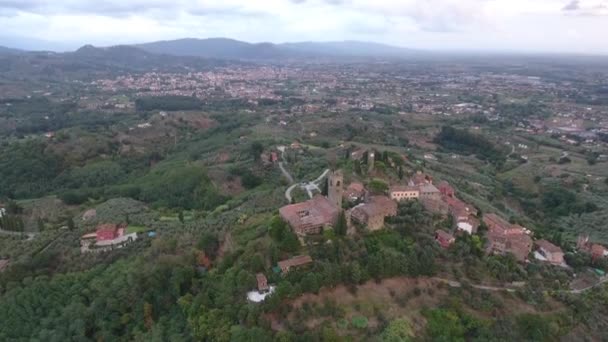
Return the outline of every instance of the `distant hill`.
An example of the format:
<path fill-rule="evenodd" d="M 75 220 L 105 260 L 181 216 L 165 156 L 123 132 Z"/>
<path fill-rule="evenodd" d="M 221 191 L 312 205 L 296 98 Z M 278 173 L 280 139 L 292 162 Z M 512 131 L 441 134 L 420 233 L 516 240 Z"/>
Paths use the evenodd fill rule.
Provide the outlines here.
<path fill-rule="evenodd" d="M 308 42 L 279 44 L 265 43 L 250 43 L 224 38 L 200 39 L 189 38 L 176 40 L 162 41 L 133 45 L 150 53 L 180 56 L 192 56 L 223 59 L 270 59 L 324 56 L 377 57 L 392 57 L 410 55 L 418 51 L 383 44 L 354 41 L 332 42 Z"/>
<path fill-rule="evenodd" d="M 0 46 L 0 54 L 18 54 L 23 52 L 23 51 L 16 49 L 6 47 L 2 46 Z"/>
<path fill-rule="evenodd" d="M 265 43 L 253 44 L 236 40 L 223 38 L 199 39 L 188 38 L 186 39 L 154 42 L 136 45 L 135 46 L 151 53 L 172 55 L 177 56 L 192 56 L 209 58 L 228 59 L 269 59 L 285 57 L 285 51 L 280 50 L 275 44 Z"/>

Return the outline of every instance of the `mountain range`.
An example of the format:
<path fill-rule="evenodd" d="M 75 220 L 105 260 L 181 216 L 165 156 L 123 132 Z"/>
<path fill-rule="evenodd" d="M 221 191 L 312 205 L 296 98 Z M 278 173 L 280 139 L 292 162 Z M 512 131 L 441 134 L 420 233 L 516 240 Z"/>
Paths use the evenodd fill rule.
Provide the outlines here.
<path fill-rule="evenodd" d="M 105 56 L 114 58 L 123 57 L 125 53 L 131 57 L 139 56 L 143 58 L 145 52 L 150 54 L 189 57 L 197 57 L 233 60 L 270 60 L 294 58 L 329 57 L 404 57 L 420 53 L 420 51 L 408 49 L 377 43 L 354 41 L 328 42 L 306 42 L 277 44 L 269 43 L 251 43 L 225 38 L 215 38 L 203 39 L 188 38 L 184 39 L 152 42 L 140 44 L 114 46 L 103 48 L 97 48 L 90 45 L 86 45 L 73 52 L 74 54 L 99 58 Z M 27 51 L 0 47 L 0 54 L 26 53 Z"/>
<path fill-rule="evenodd" d="M 180 40 L 162 41 L 140 44 L 135 46 L 149 52 L 180 56 L 190 56 L 225 59 L 273 59 L 280 58 L 317 57 L 403 57 L 416 53 L 420 51 L 391 46 L 377 43 L 354 41 L 328 42 L 307 42 L 276 44 L 270 43 L 250 43 L 224 38 L 198 39 L 189 38 Z"/>

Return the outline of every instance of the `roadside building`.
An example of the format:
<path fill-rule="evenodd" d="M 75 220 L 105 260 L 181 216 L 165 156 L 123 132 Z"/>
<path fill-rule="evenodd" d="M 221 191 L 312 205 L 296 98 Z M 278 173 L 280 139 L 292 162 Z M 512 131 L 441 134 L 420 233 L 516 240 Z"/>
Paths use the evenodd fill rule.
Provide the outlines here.
<path fill-rule="evenodd" d="M 561 248 L 544 239 L 536 240 L 535 244 L 538 249 L 538 251 L 545 260 L 551 264 L 560 265 L 564 263 L 564 254 Z"/>
<path fill-rule="evenodd" d="M 597 260 L 602 258 L 608 255 L 608 250 L 602 245 L 590 242 L 588 233 L 584 235 L 579 235 L 577 242 L 577 249 L 584 252 L 591 254 L 593 260 Z"/>

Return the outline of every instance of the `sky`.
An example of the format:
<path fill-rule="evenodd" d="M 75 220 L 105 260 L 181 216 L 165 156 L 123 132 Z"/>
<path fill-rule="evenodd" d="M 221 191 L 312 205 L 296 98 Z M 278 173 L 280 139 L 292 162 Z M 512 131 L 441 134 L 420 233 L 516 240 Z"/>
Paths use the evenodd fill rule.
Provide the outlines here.
<path fill-rule="evenodd" d="M 0 45 L 29 49 L 70 50 L 86 44 L 105 46 L 184 38 L 226 37 L 252 42 L 336 41 L 349 40 L 370 41 L 411 48 L 434 50 L 533 52 L 555 52 L 585 54 L 608 54 L 608 0 L 0 0 Z"/>

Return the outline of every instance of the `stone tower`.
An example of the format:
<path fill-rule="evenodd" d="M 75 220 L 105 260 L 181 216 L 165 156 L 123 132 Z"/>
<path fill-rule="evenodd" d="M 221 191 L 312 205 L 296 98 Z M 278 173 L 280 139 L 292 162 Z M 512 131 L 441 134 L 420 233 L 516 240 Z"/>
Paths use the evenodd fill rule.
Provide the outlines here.
<path fill-rule="evenodd" d="M 333 171 L 329 173 L 328 178 L 328 198 L 331 203 L 335 205 L 338 209 L 342 209 L 343 185 L 343 175 L 341 171 L 337 170 L 338 171 Z"/>

